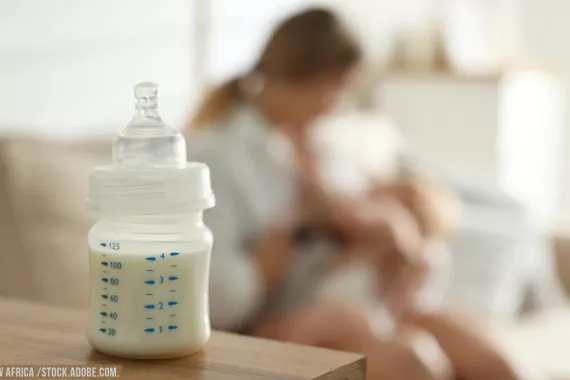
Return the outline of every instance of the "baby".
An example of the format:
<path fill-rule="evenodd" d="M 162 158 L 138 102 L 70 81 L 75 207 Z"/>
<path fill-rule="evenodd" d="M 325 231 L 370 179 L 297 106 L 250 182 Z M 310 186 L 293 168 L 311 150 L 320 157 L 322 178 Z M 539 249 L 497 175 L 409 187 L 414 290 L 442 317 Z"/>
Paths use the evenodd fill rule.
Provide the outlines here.
<path fill-rule="evenodd" d="M 370 314 L 374 329 L 379 335 L 388 335 L 392 333 L 399 318 L 414 309 L 437 308 L 445 291 L 449 273 L 446 273 L 449 256 L 444 240 L 449 228 L 449 222 L 456 210 L 450 199 L 443 195 L 442 191 L 427 181 L 409 177 L 389 185 L 375 187 L 360 201 L 362 209 L 372 218 L 380 216 L 379 224 L 389 223 L 388 232 L 398 236 L 394 239 L 400 241 L 397 247 L 387 243 L 384 249 L 381 242 L 373 247 L 367 246 L 360 246 L 349 241 L 344 242 L 355 249 L 362 252 L 336 264 L 323 278 L 317 287 L 316 298 L 320 300 L 341 301 L 351 304 Z M 379 225 L 377 233 L 382 240 L 381 232 L 386 226 Z"/>

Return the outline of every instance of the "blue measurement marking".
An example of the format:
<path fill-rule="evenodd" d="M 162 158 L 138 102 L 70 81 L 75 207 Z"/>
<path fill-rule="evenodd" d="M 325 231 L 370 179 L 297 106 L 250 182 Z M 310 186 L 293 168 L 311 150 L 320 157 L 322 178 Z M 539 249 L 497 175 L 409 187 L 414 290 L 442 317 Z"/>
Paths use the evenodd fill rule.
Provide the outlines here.
<path fill-rule="evenodd" d="M 109 281 L 108 278 L 102 278 L 102 281 L 106 283 L 110 282 Z"/>
<path fill-rule="evenodd" d="M 106 304 L 102 304 L 103 308 L 104 307 L 108 306 Z"/>
<path fill-rule="evenodd" d="M 153 304 L 148 304 L 150 305 L 145 305 L 144 308 L 147 309 L 154 309 L 155 307 L 155 305 Z"/>
<path fill-rule="evenodd" d="M 107 299 L 108 299 L 108 295 L 102 295 L 102 298 Z"/>
<path fill-rule="evenodd" d="M 153 328 L 148 328 L 144 330 L 144 332 L 151 333 L 155 331 L 155 329 Z"/>
<path fill-rule="evenodd" d="M 154 261 L 157 259 L 154 257 L 147 257 L 146 260 L 149 261 Z"/>
<path fill-rule="evenodd" d="M 144 319 L 148 320 L 152 320 L 154 318 L 150 317 L 147 317 Z"/>
<path fill-rule="evenodd" d="M 178 326 L 173 325 L 169 325 L 168 328 L 168 330 L 174 330 L 178 328 Z"/>
<path fill-rule="evenodd" d="M 153 293 L 146 293 L 146 296 L 153 296 Z"/>
<path fill-rule="evenodd" d="M 99 246 L 106 247 L 107 247 L 107 244 L 103 242 L 99 244 L 101 245 Z"/>
<path fill-rule="evenodd" d="M 146 283 L 144 284 L 155 284 L 155 281 L 153 280 L 149 280 L 144 282 Z"/>
<path fill-rule="evenodd" d="M 170 281 L 174 281 L 179 279 L 179 277 L 174 276 L 170 276 L 169 279 Z"/>
<path fill-rule="evenodd" d="M 146 269 L 147 272 L 152 272 L 155 270 L 151 269 Z"/>
<path fill-rule="evenodd" d="M 170 266 L 173 267 L 175 268 L 179 266 L 175 264 L 174 264 Z"/>
<path fill-rule="evenodd" d="M 107 313 L 106 312 L 102 312 L 100 313 L 102 317 L 103 316 L 106 317 L 107 315 Z"/>
<path fill-rule="evenodd" d="M 103 333 L 104 333 L 108 330 L 105 328 L 100 328 L 99 331 Z"/>
<path fill-rule="evenodd" d="M 105 321 L 101 321 L 102 325 L 103 324 L 107 323 Z"/>
<path fill-rule="evenodd" d="M 181 253 L 177 252 L 172 252 L 171 251 L 170 256 L 177 256 Z"/>
<path fill-rule="evenodd" d="M 170 292 L 173 292 L 171 293 L 176 292 L 177 292 L 177 290 L 171 289 Z"/>
<path fill-rule="evenodd" d="M 102 265 L 107 266 L 108 266 L 108 262 L 101 262 Z"/>
<path fill-rule="evenodd" d="M 170 306 L 174 306 L 178 304 L 178 302 L 176 301 L 169 301 L 168 304 Z"/>
<path fill-rule="evenodd" d="M 177 316 L 175 315 L 177 314 L 171 314 L 168 316 L 173 317 Z"/>
<path fill-rule="evenodd" d="M 107 271 L 105 270 L 101 271 L 104 273 L 107 273 Z"/>

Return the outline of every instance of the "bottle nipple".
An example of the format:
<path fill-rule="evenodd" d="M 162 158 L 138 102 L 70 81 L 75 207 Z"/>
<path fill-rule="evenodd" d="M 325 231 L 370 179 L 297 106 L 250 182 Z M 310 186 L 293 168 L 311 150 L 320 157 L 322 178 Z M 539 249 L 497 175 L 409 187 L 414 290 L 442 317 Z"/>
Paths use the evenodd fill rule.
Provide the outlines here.
<path fill-rule="evenodd" d="M 151 82 L 143 82 L 136 85 L 134 89 L 135 105 L 135 115 L 128 125 L 113 141 L 113 164 L 137 168 L 158 168 L 162 167 L 179 168 L 185 167 L 187 161 L 185 140 L 179 131 L 165 123 L 159 113 L 158 99 L 159 93 L 159 86 Z"/>
<path fill-rule="evenodd" d="M 154 119 L 158 121 L 162 121 L 162 120 L 158 112 L 158 95 L 159 87 L 157 84 L 150 82 L 141 82 L 135 86 L 134 92 L 135 98 L 135 108 L 138 114 L 144 117 Z"/>

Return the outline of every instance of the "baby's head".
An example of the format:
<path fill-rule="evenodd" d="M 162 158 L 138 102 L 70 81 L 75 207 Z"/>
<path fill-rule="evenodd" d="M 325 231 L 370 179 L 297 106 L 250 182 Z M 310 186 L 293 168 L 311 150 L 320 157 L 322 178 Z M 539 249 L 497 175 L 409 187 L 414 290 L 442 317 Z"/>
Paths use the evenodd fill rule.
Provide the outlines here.
<path fill-rule="evenodd" d="M 448 231 L 449 220 L 453 219 L 456 214 L 456 207 L 452 203 L 451 198 L 446 196 L 443 190 L 429 181 L 412 176 L 408 176 L 392 184 L 379 188 L 373 191 L 373 197 L 389 196 L 397 200 L 413 214 L 422 234 L 426 238 L 438 238 L 443 237 Z"/>

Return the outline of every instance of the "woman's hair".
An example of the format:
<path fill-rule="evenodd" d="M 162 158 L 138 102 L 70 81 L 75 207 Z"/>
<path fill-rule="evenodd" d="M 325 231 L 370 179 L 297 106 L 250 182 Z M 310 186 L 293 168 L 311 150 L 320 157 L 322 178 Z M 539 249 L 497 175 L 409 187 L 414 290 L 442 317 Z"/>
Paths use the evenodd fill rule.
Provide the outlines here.
<path fill-rule="evenodd" d="M 276 78 L 286 80 L 303 80 L 323 73 L 348 70 L 360 60 L 361 54 L 360 47 L 335 14 L 325 9 L 315 8 L 303 11 L 285 20 L 277 26 L 267 43 L 258 61 L 252 69 L 252 74 L 259 74 L 265 77 Z M 243 96 L 241 82 L 243 77 L 237 77 L 214 89 L 204 99 L 191 123 L 191 127 L 195 129 L 214 124 L 227 118 L 231 108 L 234 104 L 242 100 Z"/>

